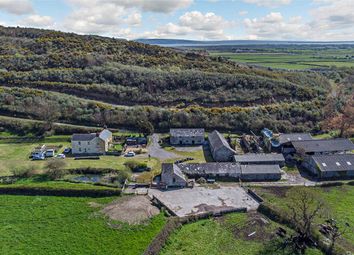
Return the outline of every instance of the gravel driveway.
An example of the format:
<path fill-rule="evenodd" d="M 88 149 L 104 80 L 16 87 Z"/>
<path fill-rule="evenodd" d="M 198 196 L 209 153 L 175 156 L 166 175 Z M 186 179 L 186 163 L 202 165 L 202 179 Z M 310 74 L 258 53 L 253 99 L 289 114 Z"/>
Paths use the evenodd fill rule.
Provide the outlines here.
<path fill-rule="evenodd" d="M 172 152 L 169 152 L 163 149 L 158 142 L 159 141 L 159 137 L 158 134 L 153 134 L 151 137 L 151 143 L 147 148 L 149 153 L 151 157 L 153 157 L 157 158 L 161 160 L 171 159 L 180 158 L 180 156 Z"/>

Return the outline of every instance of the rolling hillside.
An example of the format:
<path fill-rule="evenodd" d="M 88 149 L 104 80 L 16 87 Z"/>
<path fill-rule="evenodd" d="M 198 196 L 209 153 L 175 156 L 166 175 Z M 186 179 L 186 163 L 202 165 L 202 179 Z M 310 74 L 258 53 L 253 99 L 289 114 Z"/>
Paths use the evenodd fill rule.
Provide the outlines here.
<path fill-rule="evenodd" d="M 0 114 L 4 115 L 38 119 L 44 119 L 49 115 L 62 122 L 81 124 L 138 127 L 151 125 L 156 129 L 166 129 L 172 126 L 202 126 L 210 129 L 217 128 L 228 130 L 243 131 L 249 129 L 260 130 L 265 124 L 279 130 L 299 130 L 312 129 L 321 118 L 320 110 L 330 87 L 329 82 L 319 74 L 306 72 L 293 72 L 277 71 L 251 67 L 232 62 L 219 57 L 210 57 L 188 51 L 184 52 L 162 47 L 144 44 L 137 42 L 94 36 L 85 36 L 55 31 L 26 28 L 9 28 L 0 26 Z M 49 106 L 57 112 L 54 114 L 42 111 Z"/>

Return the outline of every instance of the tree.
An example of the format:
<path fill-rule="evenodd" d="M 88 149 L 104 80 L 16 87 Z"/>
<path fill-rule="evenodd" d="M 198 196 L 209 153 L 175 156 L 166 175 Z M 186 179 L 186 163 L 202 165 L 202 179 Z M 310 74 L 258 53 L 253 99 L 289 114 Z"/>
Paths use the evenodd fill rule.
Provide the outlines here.
<path fill-rule="evenodd" d="M 47 172 L 46 172 L 49 178 L 53 180 L 61 178 L 65 175 L 66 171 L 63 169 L 66 165 L 66 162 L 62 159 L 57 158 L 53 158 L 49 160 L 48 160 L 46 164 Z"/>
<path fill-rule="evenodd" d="M 296 247 L 300 250 L 301 254 L 304 254 L 306 249 L 306 245 L 310 242 L 311 238 L 311 231 L 316 217 L 320 217 L 324 213 L 325 205 L 323 201 L 317 194 L 314 190 L 304 187 L 292 189 L 287 193 L 287 197 L 288 201 L 287 206 L 289 214 L 290 219 L 294 225 L 296 230 L 297 236 L 293 239 Z"/>

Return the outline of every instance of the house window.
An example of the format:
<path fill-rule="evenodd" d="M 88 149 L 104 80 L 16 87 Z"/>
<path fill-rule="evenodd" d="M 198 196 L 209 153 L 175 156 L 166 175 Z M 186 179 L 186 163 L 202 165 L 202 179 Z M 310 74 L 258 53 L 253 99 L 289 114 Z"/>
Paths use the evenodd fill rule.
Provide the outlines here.
<path fill-rule="evenodd" d="M 88 140 L 87 144 L 90 145 L 90 142 Z"/>
<path fill-rule="evenodd" d="M 79 148 L 79 152 L 81 152 L 81 148 Z"/>
<path fill-rule="evenodd" d="M 78 145 L 81 145 L 81 142 L 79 140 Z"/>
<path fill-rule="evenodd" d="M 173 177 L 173 183 L 177 182 L 176 181 L 175 177 L 174 179 Z"/>

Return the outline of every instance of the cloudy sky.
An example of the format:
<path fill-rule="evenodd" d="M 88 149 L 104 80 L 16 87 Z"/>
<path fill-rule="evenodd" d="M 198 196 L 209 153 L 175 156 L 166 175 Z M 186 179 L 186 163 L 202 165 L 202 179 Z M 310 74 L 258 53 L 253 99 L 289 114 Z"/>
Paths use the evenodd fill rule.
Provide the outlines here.
<path fill-rule="evenodd" d="M 129 39 L 144 38 L 172 38 L 206 40 L 243 39 L 272 40 L 354 40 L 354 0 L 0 0 L 0 24 L 7 26 L 16 26 L 46 28 L 83 34 L 95 34 Z"/>

